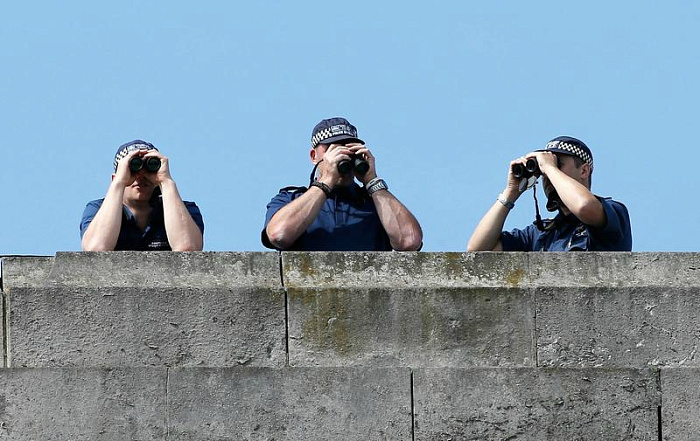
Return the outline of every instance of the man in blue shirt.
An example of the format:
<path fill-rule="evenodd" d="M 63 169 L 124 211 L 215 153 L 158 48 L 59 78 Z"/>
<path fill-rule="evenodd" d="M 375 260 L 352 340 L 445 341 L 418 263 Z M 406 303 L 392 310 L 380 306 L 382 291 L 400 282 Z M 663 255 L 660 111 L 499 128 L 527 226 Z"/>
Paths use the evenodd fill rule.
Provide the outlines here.
<path fill-rule="evenodd" d="M 195 203 L 182 201 L 176 185 L 170 174 L 168 159 L 151 144 L 139 139 L 119 146 L 114 161 L 114 173 L 105 198 L 89 202 L 84 211 L 80 226 L 82 250 L 88 251 L 136 250 L 147 251 L 202 251 L 204 227 L 201 214 Z"/>
<path fill-rule="evenodd" d="M 561 136 L 550 141 L 543 150 L 538 150 L 511 162 L 508 174 L 507 186 L 477 226 L 468 243 L 468 251 L 632 251 L 632 239 L 629 215 L 627 209 L 622 203 L 595 195 L 590 191 L 593 166 L 592 151 L 581 141 L 573 137 Z M 548 198 L 548 209 L 560 211 L 554 219 L 545 221 L 538 220 L 523 230 L 515 229 L 510 232 L 502 231 L 507 216 L 515 202 L 526 189 L 522 179 L 513 175 L 513 166 L 518 164 L 524 167 L 529 158 L 536 159 L 542 179 L 544 191 Z"/>
<path fill-rule="evenodd" d="M 422 245 L 422 231 L 418 222 L 403 204 L 390 192 L 384 180 L 377 177 L 374 156 L 358 137 L 356 128 L 345 119 L 337 117 L 323 120 L 312 131 L 310 158 L 315 167 L 311 175 L 309 187 L 285 187 L 268 203 L 264 229 L 261 234 L 262 242 L 266 247 L 281 250 L 323 251 L 361 251 L 418 250 Z M 362 183 L 362 188 L 355 183 L 355 178 Z"/>

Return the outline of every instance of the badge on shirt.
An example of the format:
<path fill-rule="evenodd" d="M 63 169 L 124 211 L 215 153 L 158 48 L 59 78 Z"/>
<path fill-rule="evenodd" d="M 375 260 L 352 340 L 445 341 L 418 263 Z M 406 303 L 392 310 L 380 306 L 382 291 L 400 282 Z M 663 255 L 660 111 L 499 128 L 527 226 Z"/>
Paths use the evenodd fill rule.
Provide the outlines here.
<path fill-rule="evenodd" d="M 574 251 L 578 250 L 583 251 L 587 250 L 588 246 L 587 244 L 588 240 L 588 227 L 584 224 L 579 224 L 571 235 L 567 248 L 570 251 Z"/>

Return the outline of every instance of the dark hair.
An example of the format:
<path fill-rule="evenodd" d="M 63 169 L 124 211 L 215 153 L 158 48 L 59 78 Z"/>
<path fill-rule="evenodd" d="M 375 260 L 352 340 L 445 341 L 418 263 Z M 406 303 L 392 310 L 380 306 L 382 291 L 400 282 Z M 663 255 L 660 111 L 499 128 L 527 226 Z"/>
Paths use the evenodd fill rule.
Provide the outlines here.
<path fill-rule="evenodd" d="M 566 156 L 571 156 L 574 160 L 575 166 L 578 170 L 582 165 L 586 163 L 582 159 L 577 156 L 569 155 Z M 589 177 L 589 190 L 592 185 L 592 176 L 593 170 L 594 169 L 590 168 Z"/>

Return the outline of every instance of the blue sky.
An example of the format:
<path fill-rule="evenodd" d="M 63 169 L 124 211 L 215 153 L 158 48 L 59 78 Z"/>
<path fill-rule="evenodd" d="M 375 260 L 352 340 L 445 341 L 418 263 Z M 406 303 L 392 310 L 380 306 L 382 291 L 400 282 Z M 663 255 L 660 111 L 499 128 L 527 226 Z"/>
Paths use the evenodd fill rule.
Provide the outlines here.
<path fill-rule="evenodd" d="M 266 205 L 282 186 L 307 184 L 311 168 L 308 153 L 311 128 L 322 118 L 345 115 L 356 127 L 377 158 L 377 171 L 424 226 L 424 251 L 463 251 L 474 227 L 505 185 L 508 162 L 560 135 L 576 136 L 588 144 L 594 155 L 593 192 L 625 202 L 631 214 L 635 251 L 698 251 L 700 239 L 694 231 L 699 219 L 695 133 L 700 73 L 700 4 L 648 1 L 631 2 L 448 2 L 414 5 L 403 2 L 213 2 L 198 4 L 176 2 L 51 2 L 6 2 L 0 15 L 0 254 L 43 254 L 80 249 L 78 222 L 87 201 L 105 196 L 117 146 L 136 137 L 154 143 L 170 160 L 172 174 L 184 198 L 199 204 L 205 220 L 205 251 L 263 250 L 259 237 Z M 505 227 L 523 227 L 535 219 L 531 193 L 520 198 Z"/>

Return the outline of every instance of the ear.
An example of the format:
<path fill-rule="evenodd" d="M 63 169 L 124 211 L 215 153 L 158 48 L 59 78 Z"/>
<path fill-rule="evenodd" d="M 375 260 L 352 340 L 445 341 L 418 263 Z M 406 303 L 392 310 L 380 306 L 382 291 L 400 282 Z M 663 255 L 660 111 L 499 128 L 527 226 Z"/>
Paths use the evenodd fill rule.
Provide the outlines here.
<path fill-rule="evenodd" d="M 585 179 L 589 179 L 591 174 L 591 170 L 590 165 L 591 164 L 585 163 L 580 167 L 580 174 L 581 178 Z"/>
<path fill-rule="evenodd" d="M 116 175 L 117 174 L 112 174 L 111 177 L 112 182 L 113 181 Z"/>
<path fill-rule="evenodd" d="M 315 164 L 318 162 L 316 158 L 317 158 L 318 154 L 315 148 L 311 148 L 309 153 L 310 157 L 312 163 Z"/>

